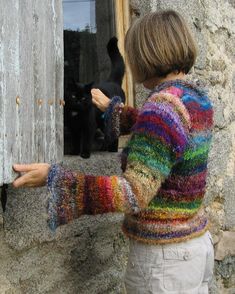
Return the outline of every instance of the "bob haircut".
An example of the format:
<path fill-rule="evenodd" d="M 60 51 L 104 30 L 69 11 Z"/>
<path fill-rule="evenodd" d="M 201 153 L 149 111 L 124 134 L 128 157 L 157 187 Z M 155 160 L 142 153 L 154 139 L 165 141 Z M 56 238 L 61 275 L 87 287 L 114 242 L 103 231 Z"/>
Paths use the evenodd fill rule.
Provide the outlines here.
<path fill-rule="evenodd" d="M 127 58 L 135 81 L 141 83 L 155 77 L 165 77 L 172 72 L 182 72 L 186 74 L 190 71 L 195 62 L 197 54 L 197 47 L 193 38 L 191 32 L 182 16 L 173 10 L 165 10 L 148 14 L 141 18 L 135 21 L 128 31 L 125 38 L 125 50 L 127 54 Z"/>

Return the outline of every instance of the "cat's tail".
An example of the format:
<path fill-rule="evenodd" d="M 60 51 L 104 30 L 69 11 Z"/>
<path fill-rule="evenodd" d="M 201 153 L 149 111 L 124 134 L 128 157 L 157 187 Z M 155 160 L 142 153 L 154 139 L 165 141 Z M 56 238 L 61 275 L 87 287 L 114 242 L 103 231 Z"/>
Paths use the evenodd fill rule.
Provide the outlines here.
<path fill-rule="evenodd" d="M 118 46 L 118 40 L 116 37 L 112 37 L 109 41 L 107 45 L 107 51 L 111 61 L 111 70 L 110 75 L 108 79 L 108 81 L 117 83 L 121 86 L 125 71 L 125 66 L 123 58 L 121 54 L 120 53 Z"/>

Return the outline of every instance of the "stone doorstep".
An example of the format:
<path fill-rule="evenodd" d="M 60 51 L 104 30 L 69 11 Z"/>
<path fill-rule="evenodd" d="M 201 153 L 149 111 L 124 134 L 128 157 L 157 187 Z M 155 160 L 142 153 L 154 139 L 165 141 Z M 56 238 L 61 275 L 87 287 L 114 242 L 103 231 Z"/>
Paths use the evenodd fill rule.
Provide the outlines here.
<path fill-rule="evenodd" d="M 215 251 L 215 260 L 221 261 L 222 260 L 228 255 L 232 255 L 235 256 L 235 231 L 223 231 L 221 236 L 220 240 L 216 246 Z"/>

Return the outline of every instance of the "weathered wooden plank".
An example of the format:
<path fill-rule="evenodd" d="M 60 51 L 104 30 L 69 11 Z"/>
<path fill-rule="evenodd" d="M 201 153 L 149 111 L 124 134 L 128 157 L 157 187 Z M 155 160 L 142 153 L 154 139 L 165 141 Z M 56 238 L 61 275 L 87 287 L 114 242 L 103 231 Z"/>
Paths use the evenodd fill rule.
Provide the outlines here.
<path fill-rule="evenodd" d="M 34 90 L 35 107 L 34 111 L 35 119 L 35 130 L 34 134 L 35 142 L 35 161 L 43 162 L 45 159 L 45 151 L 47 143 L 46 140 L 46 97 L 47 93 L 46 88 L 47 87 L 46 80 L 46 74 L 47 68 L 46 57 L 47 51 L 46 44 L 48 40 L 47 37 L 47 30 L 51 28 L 47 28 L 47 16 L 46 12 L 47 8 L 47 0 L 43 6 L 40 0 L 36 0 L 34 10 L 34 84 L 35 92 Z"/>
<path fill-rule="evenodd" d="M 10 182 L 12 178 L 12 164 L 19 155 L 20 146 L 16 147 L 17 143 L 19 143 L 19 137 L 18 128 L 19 124 L 18 107 L 16 103 L 16 98 L 18 94 L 19 86 L 19 33 L 19 1 L 10 0 L 8 1 L 1 1 L 0 19 L 1 19 L 1 60 L 1 93 L 2 109 L 1 113 L 2 123 L 2 132 L 3 140 L 1 149 L 2 149 L 1 161 L 0 165 L 1 169 L 0 183 L 5 182 Z"/>
<path fill-rule="evenodd" d="M 0 35 L 1 39 L 0 48 L 0 184 L 11 182 L 15 176 L 12 172 L 12 164 L 17 162 L 21 163 L 49 161 L 61 161 L 63 154 L 63 108 L 58 104 L 63 95 L 63 27 L 62 0 L 47 0 L 43 1 L 37 0 L 0 0 Z M 19 104 L 16 103 L 16 96 L 19 96 Z"/>
<path fill-rule="evenodd" d="M 41 5 L 40 1 L 36 0 L 34 3 L 34 12 L 33 10 L 34 18 L 33 34 L 34 42 L 33 50 L 34 60 L 34 110 L 35 124 L 34 128 L 35 156 L 35 161 L 43 162 L 45 156 L 43 151 L 45 144 L 45 131 L 46 127 L 45 122 L 45 109 L 46 87 L 45 74 L 47 69 L 45 60 L 46 52 L 45 44 L 46 32 L 46 23 L 45 8 Z"/>
<path fill-rule="evenodd" d="M 56 14 L 54 4 L 54 0 L 52 0 L 47 2 L 46 17 L 46 28 L 47 26 L 46 35 L 46 39 L 52 42 L 45 42 L 46 52 L 46 63 L 48 67 L 45 75 L 47 88 L 46 86 L 46 97 L 45 97 L 47 105 L 45 110 L 46 112 L 46 142 L 45 150 L 46 152 L 45 157 L 45 161 L 51 160 L 55 161 L 55 153 L 56 145 L 55 147 L 56 142 L 55 135 L 55 103 L 51 108 L 48 104 L 49 99 L 55 100 L 55 66 L 56 62 L 55 57 L 55 22 Z"/>
<path fill-rule="evenodd" d="M 2 16 L 3 15 L 3 11 L 1 11 L 0 14 L 0 185 L 2 184 L 3 180 L 3 160 L 4 140 L 4 115 L 3 100 L 3 96 L 5 96 L 5 87 L 3 71 L 4 65 L 4 49 L 3 45 L 4 31 L 3 24 L 4 26 L 4 20 Z M 0 4 L 2 4 L 2 0 L 0 2 Z"/>
<path fill-rule="evenodd" d="M 63 30 L 63 10 L 62 1 L 54 1 L 54 9 L 56 17 L 54 19 L 55 35 L 54 46 L 55 52 L 54 50 L 55 58 L 55 99 L 56 103 L 55 106 L 55 125 L 56 147 L 56 159 L 61 160 L 64 154 L 64 138 L 63 109 L 63 105 L 61 105 L 60 101 L 63 100 L 64 94 L 63 86 L 64 82 L 64 53 Z"/>
<path fill-rule="evenodd" d="M 21 101 L 19 108 L 19 127 L 20 139 L 19 146 L 17 143 L 16 150 L 19 153 L 18 162 L 28 163 L 34 160 L 34 151 L 31 146 L 34 146 L 34 142 L 32 138 L 32 134 L 35 130 L 34 121 L 34 99 L 33 95 L 34 91 L 34 84 L 33 61 L 33 5 L 32 1 L 24 0 L 19 0 L 19 17 L 20 15 L 19 24 L 19 67 L 20 71 L 19 88 L 19 94 Z"/>

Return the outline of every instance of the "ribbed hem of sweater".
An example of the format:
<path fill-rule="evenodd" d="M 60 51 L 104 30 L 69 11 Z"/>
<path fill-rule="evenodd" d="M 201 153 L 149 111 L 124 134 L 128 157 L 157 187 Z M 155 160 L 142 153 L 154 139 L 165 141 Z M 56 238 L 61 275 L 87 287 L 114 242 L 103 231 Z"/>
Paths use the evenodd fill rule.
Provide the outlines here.
<path fill-rule="evenodd" d="M 166 244 L 184 242 L 191 239 L 198 237 L 204 234 L 209 228 L 209 223 L 207 218 L 204 214 L 203 210 L 200 210 L 195 216 L 188 220 L 184 222 L 179 222 L 178 225 L 172 226 L 172 221 L 163 221 L 155 220 L 151 222 L 138 218 L 138 219 L 133 215 L 126 215 L 123 223 L 122 228 L 123 232 L 127 237 L 146 244 Z"/>

